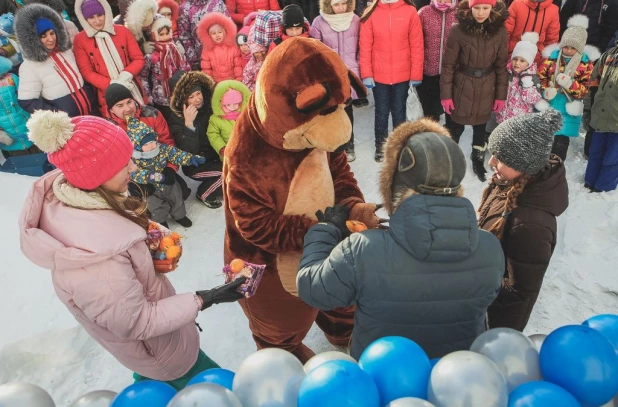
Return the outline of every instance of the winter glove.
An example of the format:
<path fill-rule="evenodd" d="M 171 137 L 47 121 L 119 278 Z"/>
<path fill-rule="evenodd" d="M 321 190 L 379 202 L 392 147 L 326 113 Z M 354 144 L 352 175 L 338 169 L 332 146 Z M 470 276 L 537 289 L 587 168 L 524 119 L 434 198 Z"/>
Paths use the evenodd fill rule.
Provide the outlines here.
<path fill-rule="evenodd" d="M 3 130 L 0 130 L 0 144 L 3 144 L 7 146 L 12 145 L 14 140 Z"/>
<path fill-rule="evenodd" d="M 152 182 L 162 182 L 164 179 L 164 175 L 160 173 L 156 172 L 152 172 L 149 176 L 149 181 Z"/>
<path fill-rule="evenodd" d="M 534 84 L 533 80 L 531 76 L 525 76 L 521 78 L 521 84 L 523 88 L 530 88 L 534 86 Z"/>
<path fill-rule="evenodd" d="M 557 93 L 557 89 L 552 87 L 545 89 L 544 93 L 543 91 L 543 96 L 547 101 L 551 101 L 552 100 L 556 97 Z"/>
<path fill-rule="evenodd" d="M 206 162 L 206 160 L 204 157 L 198 156 L 192 156 L 190 160 L 191 164 L 196 167 L 197 167 Z"/>
<path fill-rule="evenodd" d="M 455 109 L 454 104 L 452 99 L 447 99 L 445 100 L 441 100 L 441 103 L 444 110 L 446 114 L 450 115 Z"/>
<path fill-rule="evenodd" d="M 505 106 L 505 101 L 503 100 L 495 100 L 493 106 L 493 112 L 497 113 L 502 110 Z"/>
<path fill-rule="evenodd" d="M 142 45 L 142 49 L 145 55 L 147 55 L 152 54 L 155 48 L 155 46 L 154 42 L 150 41 L 144 41 Z"/>
<path fill-rule="evenodd" d="M 225 151 L 225 147 L 222 147 L 219 152 L 220 157 L 221 156 L 224 156 Z"/>
<path fill-rule="evenodd" d="M 410 87 L 415 87 L 419 86 L 422 82 L 423 81 L 419 81 L 411 80 L 409 82 Z"/>
<path fill-rule="evenodd" d="M 373 78 L 371 77 L 361 80 L 367 89 L 371 89 L 375 87 L 375 83 Z"/>
<path fill-rule="evenodd" d="M 131 90 L 133 89 L 133 75 L 129 72 L 125 71 L 121 71 L 123 72 L 120 72 L 118 78 L 111 81 L 110 80 L 110 84 L 115 83 L 121 84 L 122 85 L 128 89 Z"/>
<path fill-rule="evenodd" d="M 245 297 L 244 295 L 236 291 L 236 289 L 246 282 L 246 277 L 242 276 L 229 283 L 219 286 L 210 290 L 197 291 L 196 294 L 203 299 L 202 311 L 214 304 L 229 302 L 234 302 Z"/>
<path fill-rule="evenodd" d="M 556 79 L 556 83 L 565 89 L 570 89 L 571 86 L 573 82 L 573 78 L 569 77 L 571 76 L 561 73 L 557 75 Z"/>
<path fill-rule="evenodd" d="M 166 185 L 174 185 L 176 172 L 172 168 L 168 167 L 167 167 L 163 170 L 162 174 L 164 178 L 161 182 Z"/>
<path fill-rule="evenodd" d="M 380 218 L 376 215 L 376 211 L 382 208 L 382 205 L 377 205 L 373 203 L 357 203 L 351 208 L 349 219 L 362 222 L 366 225 L 368 229 L 374 229 L 382 227 L 382 223 L 388 222 L 388 219 Z"/>
<path fill-rule="evenodd" d="M 347 227 L 346 222 L 348 220 L 350 212 L 350 208 L 346 206 L 336 205 L 333 207 L 327 207 L 324 212 L 320 210 L 316 212 L 316 217 L 319 223 L 331 223 L 340 230 L 342 239 L 348 237 L 351 233 Z"/>

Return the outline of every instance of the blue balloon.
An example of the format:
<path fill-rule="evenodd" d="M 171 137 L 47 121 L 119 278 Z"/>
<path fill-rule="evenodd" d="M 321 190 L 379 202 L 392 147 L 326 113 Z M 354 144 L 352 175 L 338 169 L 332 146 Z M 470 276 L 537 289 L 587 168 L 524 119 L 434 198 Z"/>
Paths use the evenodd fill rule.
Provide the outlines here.
<path fill-rule="evenodd" d="M 232 391 L 232 385 L 235 373 L 229 370 L 220 368 L 211 368 L 199 373 L 192 378 L 186 385 L 189 386 L 194 384 L 201 383 L 205 382 L 218 384 Z"/>
<path fill-rule="evenodd" d="M 582 325 L 587 326 L 599 332 L 605 336 L 614 346 L 618 353 L 618 315 L 608 314 L 602 314 L 593 317 L 585 321 Z"/>
<path fill-rule="evenodd" d="M 375 384 L 370 376 L 360 368 L 358 364 L 345 360 L 333 360 L 324 363 L 310 371 L 303 380 L 300 387 L 298 397 L 298 407 L 380 407 L 380 402 L 378 391 Z"/>
<path fill-rule="evenodd" d="M 432 369 L 428 357 L 421 347 L 411 340 L 403 337 L 392 336 L 378 339 L 366 348 L 359 359 L 359 366 L 371 376 L 376 384 L 380 395 L 380 405 L 385 405 L 394 400 L 405 397 L 427 398 L 427 389 L 429 377 Z"/>
<path fill-rule="evenodd" d="M 150 380 L 135 383 L 126 388 L 113 399 L 110 407 L 135 407 L 139 406 L 158 407 L 166 407 L 170 400 L 176 395 L 177 391 L 171 386 L 163 382 Z"/>
<path fill-rule="evenodd" d="M 581 405 L 573 395 L 561 387 L 550 382 L 536 381 L 525 383 L 517 387 L 510 393 L 509 398 L 508 407 L 546 407 L 550 406 L 569 407 L 581 407 Z"/>
<path fill-rule="evenodd" d="M 559 385 L 571 393 L 582 404 L 588 406 L 600 406 L 610 401 L 618 391 L 618 355 L 613 345 L 607 338 L 597 331 L 589 327 L 581 325 L 570 325 L 556 329 L 545 340 L 541 349 L 539 361 L 542 375 L 545 380 Z"/>

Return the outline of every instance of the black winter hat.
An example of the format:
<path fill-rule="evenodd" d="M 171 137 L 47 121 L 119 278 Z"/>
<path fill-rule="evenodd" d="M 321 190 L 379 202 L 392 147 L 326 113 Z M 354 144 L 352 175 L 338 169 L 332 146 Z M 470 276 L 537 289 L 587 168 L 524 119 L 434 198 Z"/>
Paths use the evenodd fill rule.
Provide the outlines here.
<path fill-rule="evenodd" d="M 106 104 L 108 109 L 110 109 L 117 103 L 123 100 L 128 99 L 133 99 L 133 96 L 130 90 L 124 86 L 118 83 L 110 84 L 105 93 L 105 98 Z"/>
<path fill-rule="evenodd" d="M 295 27 L 304 27 L 304 15 L 301 7 L 296 4 L 290 4 L 285 7 L 282 12 L 282 24 L 284 29 Z"/>

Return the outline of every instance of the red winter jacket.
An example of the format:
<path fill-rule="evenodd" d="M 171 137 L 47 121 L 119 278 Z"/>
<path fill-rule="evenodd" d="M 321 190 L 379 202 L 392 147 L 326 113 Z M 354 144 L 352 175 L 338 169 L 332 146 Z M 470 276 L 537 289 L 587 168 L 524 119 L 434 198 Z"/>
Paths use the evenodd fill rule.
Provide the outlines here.
<path fill-rule="evenodd" d="M 375 82 L 385 84 L 392 84 L 404 82 L 411 80 L 419 81 L 423 79 L 424 44 L 422 26 L 415 7 L 407 4 L 403 0 L 399 0 L 395 3 L 385 4 L 377 0 L 378 4 L 368 19 L 361 24 L 359 49 L 360 53 L 360 70 L 362 79 L 373 78 Z"/>
<path fill-rule="evenodd" d="M 88 37 L 87 31 L 82 31 L 75 36 L 73 49 L 78 67 L 85 81 L 89 82 L 96 88 L 100 112 L 106 116 L 108 111 L 105 103 L 104 94 L 110 83 L 110 77 L 105 63 L 94 38 Z M 145 64 L 143 55 L 135 39 L 128 29 L 120 25 L 113 25 L 115 35 L 111 35 L 112 40 L 116 47 L 124 65 L 124 71 L 130 72 L 134 78 L 134 84 L 142 90 L 137 79 L 139 73 Z"/>
<path fill-rule="evenodd" d="M 531 0 L 515 0 L 511 5 L 508 10 L 509 15 L 505 22 L 505 26 L 508 34 L 508 45 L 509 55 L 513 51 L 515 46 L 520 40 L 522 35 L 527 32 L 535 32 L 539 34 L 538 51 L 536 61 L 538 65 L 542 60 L 541 54 L 545 46 L 559 42 L 560 25 L 559 10 L 558 6 L 554 5 L 551 0 L 545 0 L 541 2 L 535 2 Z"/>
<path fill-rule="evenodd" d="M 217 83 L 224 80 L 235 79 L 242 82 L 242 59 L 240 51 L 235 42 L 236 31 L 236 27 L 233 21 L 226 16 L 220 13 L 213 12 L 206 15 L 200 22 L 197 29 L 197 34 L 199 39 L 202 44 L 201 65 L 201 71 L 212 77 Z M 209 28 L 216 24 L 222 26 L 227 34 L 221 44 L 214 44 L 208 32 Z"/>
<path fill-rule="evenodd" d="M 276 11 L 281 9 L 277 0 L 226 0 L 226 6 L 234 22 L 240 26 L 242 26 L 244 17 L 252 12 L 256 12 L 259 10 L 269 10 Z"/>

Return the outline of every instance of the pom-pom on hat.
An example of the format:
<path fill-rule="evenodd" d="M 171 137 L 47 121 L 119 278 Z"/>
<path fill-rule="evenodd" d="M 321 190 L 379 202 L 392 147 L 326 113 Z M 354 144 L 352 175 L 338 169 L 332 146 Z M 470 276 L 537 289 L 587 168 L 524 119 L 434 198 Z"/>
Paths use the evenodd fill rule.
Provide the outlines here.
<path fill-rule="evenodd" d="M 526 174 L 534 175 L 544 167 L 549 160 L 554 139 L 554 133 L 562 128 L 562 117 L 560 113 L 552 108 L 548 109 L 540 113 L 533 113 L 517 116 L 507 120 L 498 125 L 490 135 L 488 148 L 495 158 L 509 167 Z"/>
<path fill-rule="evenodd" d="M 578 14 L 573 16 L 568 20 L 567 27 L 563 34 L 558 47 L 562 48 L 566 46 L 570 46 L 576 49 L 581 54 L 583 54 L 587 39 L 587 30 L 589 23 L 588 17 L 582 14 Z"/>
<path fill-rule="evenodd" d="M 81 116 L 70 118 L 66 112 L 57 112 L 45 110 L 36 110 L 27 123 L 29 139 L 35 143 L 39 148 L 48 154 L 49 161 L 61 170 L 70 184 L 78 188 L 86 190 L 94 190 L 113 177 L 128 164 L 133 152 L 133 146 L 127 134 L 118 126 L 102 118 L 91 116 Z"/>
<path fill-rule="evenodd" d="M 539 38 L 539 34 L 535 32 L 528 32 L 523 34 L 520 41 L 516 45 L 513 51 L 511 58 L 520 57 L 527 61 L 530 66 L 534 63 L 538 50 L 537 45 Z"/>

